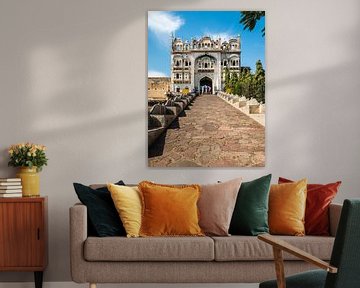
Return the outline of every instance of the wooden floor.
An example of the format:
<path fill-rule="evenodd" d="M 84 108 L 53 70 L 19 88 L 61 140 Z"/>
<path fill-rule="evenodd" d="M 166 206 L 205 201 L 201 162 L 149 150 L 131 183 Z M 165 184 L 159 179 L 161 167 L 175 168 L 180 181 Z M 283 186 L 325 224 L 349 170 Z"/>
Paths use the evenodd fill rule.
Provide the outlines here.
<path fill-rule="evenodd" d="M 258 284 L 221 284 L 215 283 L 217 284 L 98 284 L 96 288 L 258 288 Z M 44 282 L 43 288 L 88 288 L 89 284 L 78 284 L 71 282 Z M 34 284 L 29 282 L 19 283 L 0 282 L 0 288 L 34 288 Z"/>

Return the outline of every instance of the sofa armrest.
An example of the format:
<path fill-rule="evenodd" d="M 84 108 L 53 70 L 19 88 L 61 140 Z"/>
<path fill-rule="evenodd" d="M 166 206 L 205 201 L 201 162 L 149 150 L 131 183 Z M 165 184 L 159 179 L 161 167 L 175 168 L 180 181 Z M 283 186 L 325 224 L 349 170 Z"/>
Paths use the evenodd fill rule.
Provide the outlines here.
<path fill-rule="evenodd" d="M 73 281 L 80 283 L 85 282 L 86 278 L 86 265 L 85 260 L 83 254 L 83 246 L 84 242 L 87 238 L 87 206 L 80 204 L 76 204 L 69 209 L 70 225 L 70 260 L 71 274 Z"/>
<path fill-rule="evenodd" d="M 334 237 L 336 236 L 336 234 L 340 218 L 342 208 L 342 204 L 331 203 L 329 208 L 329 212 L 330 230 L 330 235 Z"/>

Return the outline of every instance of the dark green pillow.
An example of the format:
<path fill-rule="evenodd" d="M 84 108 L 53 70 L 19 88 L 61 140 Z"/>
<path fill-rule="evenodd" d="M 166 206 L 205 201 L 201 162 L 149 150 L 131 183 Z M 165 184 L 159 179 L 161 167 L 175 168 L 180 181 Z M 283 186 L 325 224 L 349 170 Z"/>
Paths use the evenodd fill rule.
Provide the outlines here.
<path fill-rule="evenodd" d="M 249 182 L 242 182 L 237 198 L 229 229 L 229 233 L 233 235 L 251 235 L 255 236 L 262 233 L 269 233 L 268 220 L 268 207 L 269 191 L 271 179 L 271 174 L 267 175 Z"/>
<path fill-rule="evenodd" d="M 123 226 L 118 213 L 115 207 L 110 193 L 106 187 L 95 189 L 89 187 L 78 183 L 73 183 L 76 193 L 79 199 L 87 208 L 89 228 L 88 235 L 94 234 L 94 236 L 104 237 L 109 236 L 125 236 L 126 234 L 125 230 Z M 124 185 L 123 181 L 118 181 L 120 182 L 114 183 L 117 185 Z"/>

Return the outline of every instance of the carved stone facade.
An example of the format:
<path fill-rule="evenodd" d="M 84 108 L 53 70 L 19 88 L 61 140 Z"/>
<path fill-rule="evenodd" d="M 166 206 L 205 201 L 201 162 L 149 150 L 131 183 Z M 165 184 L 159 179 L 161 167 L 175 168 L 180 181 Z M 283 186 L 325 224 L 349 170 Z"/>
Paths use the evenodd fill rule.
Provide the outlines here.
<path fill-rule="evenodd" d="M 221 38 L 215 39 L 205 36 L 198 40 L 193 38 L 191 42 L 182 40 L 178 38 L 172 38 L 171 66 L 171 81 L 170 90 L 176 92 L 180 92 L 186 89 L 192 90 L 194 89 L 202 93 L 210 93 L 214 94 L 216 91 L 223 90 L 225 77 L 225 68 L 228 67 L 230 74 L 235 73 L 240 74 L 240 69 L 241 65 L 240 61 L 241 49 L 240 37 L 230 39 L 229 41 L 221 41 Z"/>

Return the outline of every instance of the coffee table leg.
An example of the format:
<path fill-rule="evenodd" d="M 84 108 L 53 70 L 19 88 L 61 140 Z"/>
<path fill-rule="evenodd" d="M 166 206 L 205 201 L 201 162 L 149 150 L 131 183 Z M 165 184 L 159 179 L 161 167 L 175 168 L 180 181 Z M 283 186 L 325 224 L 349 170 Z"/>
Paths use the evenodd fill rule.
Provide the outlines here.
<path fill-rule="evenodd" d="M 36 271 L 34 272 L 35 284 L 35 288 L 42 288 L 43 280 L 43 271 Z"/>

